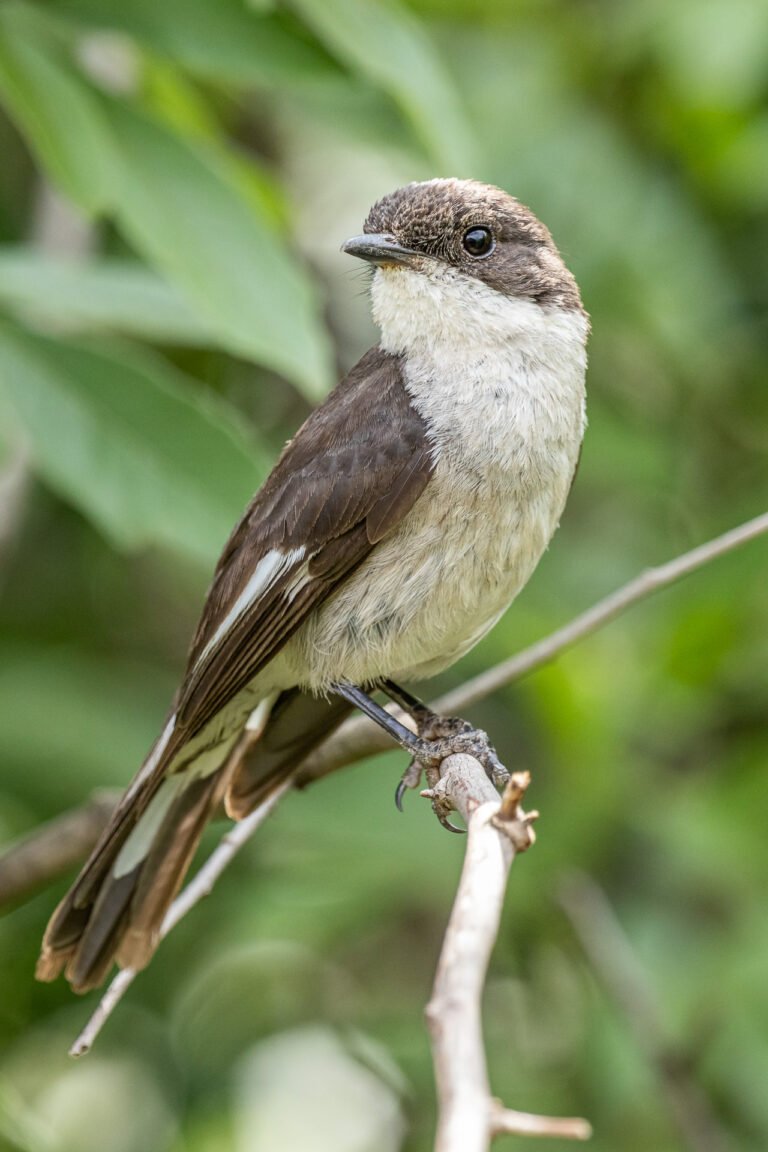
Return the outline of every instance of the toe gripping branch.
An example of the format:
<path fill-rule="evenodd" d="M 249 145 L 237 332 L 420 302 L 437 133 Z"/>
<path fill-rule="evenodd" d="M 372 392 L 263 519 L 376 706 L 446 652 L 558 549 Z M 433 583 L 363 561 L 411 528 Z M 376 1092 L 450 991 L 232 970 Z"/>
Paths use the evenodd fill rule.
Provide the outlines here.
<path fill-rule="evenodd" d="M 428 798 L 432 799 L 433 809 L 440 823 L 451 832 L 464 833 L 463 829 L 451 823 L 445 806 L 433 792 L 439 777 L 440 766 L 447 757 L 462 753 L 473 757 L 481 763 L 490 779 L 499 790 L 505 788 L 510 778 L 484 731 L 476 729 L 460 718 L 439 716 L 416 698 L 389 680 L 384 680 L 375 686 L 403 708 L 416 724 L 417 732 L 413 732 L 388 712 L 358 686 L 340 683 L 334 686 L 334 691 L 341 695 L 389 733 L 398 744 L 411 755 L 412 759 L 396 788 L 395 802 L 401 812 L 406 790 L 420 788 L 422 773 L 426 777 Z"/>

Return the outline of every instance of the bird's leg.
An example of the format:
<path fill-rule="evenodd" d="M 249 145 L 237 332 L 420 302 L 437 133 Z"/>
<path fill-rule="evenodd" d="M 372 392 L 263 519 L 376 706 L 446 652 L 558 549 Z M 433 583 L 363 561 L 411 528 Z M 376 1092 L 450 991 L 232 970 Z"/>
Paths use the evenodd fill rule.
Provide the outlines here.
<path fill-rule="evenodd" d="M 414 734 L 360 688 L 352 684 L 336 683 L 332 689 L 353 704 L 391 735 L 394 740 L 413 757 L 398 786 L 396 796 L 397 807 L 402 809 L 402 800 L 406 789 L 419 787 L 422 771 L 426 774 L 428 785 L 433 787 L 439 776 L 439 766 L 448 756 L 459 753 L 471 755 L 481 763 L 497 787 L 502 787 L 509 778 L 509 774 L 500 761 L 485 732 L 475 728 L 460 718 L 439 716 L 415 697 L 389 680 L 383 680 L 376 685 L 407 712 L 417 722 L 418 734 Z M 437 812 L 440 822 L 455 831 L 460 831 L 447 822 L 444 814 Z"/>
<path fill-rule="evenodd" d="M 401 706 L 405 712 L 415 720 L 419 726 L 428 718 L 437 716 L 426 704 L 390 679 L 383 679 L 377 682 L 377 687 L 391 700 Z"/>
<path fill-rule="evenodd" d="M 382 679 L 376 686 L 395 703 L 399 704 L 408 715 L 416 722 L 418 735 L 423 738 L 431 738 L 431 732 L 435 721 L 439 719 L 436 713 L 423 702 L 390 679 Z M 396 806 L 402 813 L 405 794 L 408 789 L 418 789 L 421 785 L 422 772 L 425 776 L 429 790 L 433 789 L 439 777 L 439 767 L 432 765 L 425 765 L 414 755 L 397 785 L 395 795 Z M 444 814 L 437 811 L 433 803 L 433 809 L 442 825 L 452 831 L 462 832 L 448 820 Z"/>
<path fill-rule="evenodd" d="M 416 697 L 389 679 L 379 681 L 377 686 L 392 700 L 397 703 L 416 721 L 419 737 L 428 742 L 449 741 L 454 737 L 475 737 L 480 754 L 477 757 L 483 765 L 490 778 L 498 788 L 504 788 L 509 778 L 509 773 L 501 763 L 485 732 L 474 727 L 459 717 L 447 717 L 438 714 Z"/>

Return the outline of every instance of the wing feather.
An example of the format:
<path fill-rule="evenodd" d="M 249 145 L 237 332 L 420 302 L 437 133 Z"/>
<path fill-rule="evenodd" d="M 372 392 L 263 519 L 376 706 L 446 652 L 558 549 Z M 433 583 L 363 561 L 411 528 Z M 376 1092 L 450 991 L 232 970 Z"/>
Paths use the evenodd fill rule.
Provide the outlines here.
<path fill-rule="evenodd" d="M 315 606 L 321 604 L 382 538 L 396 527 L 425 489 L 434 468 L 432 448 L 424 421 L 412 406 L 404 383 L 400 358 L 372 348 L 319 409 L 312 414 L 286 448 L 269 478 L 253 499 L 222 553 L 192 646 L 176 709 L 176 725 L 189 737 L 202 729 L 276 654 Z"/>
<path fill-rule="evenodd" d="M 270 661 L 304 620 L 402 519 L 427 486 L 434 464 L 426 427 L 408 399 L 399 358 L 372 349 L 301 428 L 231 534 L 219 560 L 188 659 L 185 675 L 163 732 L 126 793 L 75 884 L 57 908 L 48 927 L 38 967 L 39 978 L 52 979 L 64 966 L 74 987 L 84 990 L 103 980 L 116 949 L 121 963 L 144 964 L 152 953 L 162 915 L 189 864 L 205 821 L 209 818 L 230 778 L 227 770 L 187 781 L 166 813 L 149 856 L 126 873 L 116 874 L 116 860 L 163 784 L 178 752 Z M 305 721 L 294 723 L 294 710 L 288 709 L 254 777 L 243 775 L 232 799 L 232 811 L 242 815 L 288 757 L 338 722 L 347 706 L 310 701 Z"/>

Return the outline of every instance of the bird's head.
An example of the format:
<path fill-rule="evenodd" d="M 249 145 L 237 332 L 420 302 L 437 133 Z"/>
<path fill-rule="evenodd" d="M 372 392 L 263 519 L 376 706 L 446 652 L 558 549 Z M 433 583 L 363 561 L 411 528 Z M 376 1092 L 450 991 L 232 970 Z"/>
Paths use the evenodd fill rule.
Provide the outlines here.
<path fill-rule="evenodd" d="M 370 263 L 375 269 L 372 286 L 374 315 L 382 330 L 382 345 L 390 351 L 405 351 L 419 342 L 464 342 L 465 335 L 486 340 L 508 339 L 512 328 L 537 324 L 544 316 L 572 312 L 585 319 L 576 282 L 565 265 L 547 228 L 522 203 L 498 188 L 472 180 L 440 179 L 407 185 L 381 199 L 370 209 L 362 234 L 347 241 L 341 249 Z"/>

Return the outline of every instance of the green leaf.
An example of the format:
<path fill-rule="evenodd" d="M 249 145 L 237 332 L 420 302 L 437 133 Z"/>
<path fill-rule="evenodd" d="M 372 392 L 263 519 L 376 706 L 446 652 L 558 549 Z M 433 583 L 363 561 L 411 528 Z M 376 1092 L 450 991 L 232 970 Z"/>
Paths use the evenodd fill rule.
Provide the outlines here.
<path fill-rule="evenodd" d="M 0 328 L 0 397 L 6 401 L 28 442 L 33 465 L 50 486 L 86 514 L 117 546 L 130 550 L 161 543 L 207 563 L 214 559 L 245 503 L 266 472 L 266 460 L 247 443 L 239 422 L 226 405 L 201 392 L 163 362 L 120 346 L 85 347 L 34 337 L 5 322 Z"/>
<path fill-rule="evenodd" d="M 209 345 L 214 342 L 211 332 L 200 322 L 175 289 L 150 270 L 132 261 L 118 259 L 80 262 L 48 256 L 31 249 L 0 249 L 0 304 L 26 320 L 65 331 L 84 332 L 104 330 L 180 345 Z"/>
<path fill-rule="evenodd" d="M 75 72 L 62 69 L 44 46 L 43 30 L 35 14 L 21 5 L 12 4 L 0 9 L 0 99 L 52 177 L 72 200 L 88 213 L 98 212 L 108 201 L 112 184 L 113 162 L 108 134 L 99 106 Z"/>
<path fill-rule="evenodd" d="M 263 363 L 295 382 L 310 399 L 321 397 L 332 383 L 330 351 L 310 281 L 275 231 L 274 208 L 267 195 L 259 196 L 256 180 L 246 181 L 241 167 L 217 146 L 189 140 L 116 100 L 98 96 L 78 76 L 69 63 L 50 50 L 39 15 L 14 4 L 2 20 L 14 33 L 5 39 L 16 55 L 0 54 L 0 76 L 3 59 L 23 62 L 24 67 L 5 68 L 9 80 L 23 79 L 23 85 L 6 83 L 21 123 L 39 147 L 41 161 L 56 180 L 88 210 L 109 209 L 135 247 L 177 286 L 211 333 L 228 350 Z"/>
<path fill-rule="evenodd" d="M 213 148 L 181 138 L 116 100 L 106 105 L 122 165 L 116 207 L 119 223 L 136 248 L 175 282 L 229 350 L 262 362 L 297 383 L 308 397 L 318 399 L 331 383 L 330 352 L 310 281 L 260 211 L 254 197 L 247 198 Z"/>
<path fill-rule="evenodd" d="M 216 160 L 227 179 L 242 192 L 248 202 L 253 202 L 257 214 L 274 230 L 282 232 L 287 229 L 290 216 L 284 195 L 276 176 L 250 152 L 232 148 L 221 119 L 199 84 L 195 83 L 174 64 L 154 59 L 146 62 L 142 79 L 142 106 L 145 113 L 181 137 L 201 143 Z"/>
<path fill-rule="evenodd" d="M 393 0 L 291 0 L 290 4 L 330 51 L 351 68 L 390 94 L 410 121 L 426 153 L 439 166 L 441 176 L 475 176 L 475 158 L 469 126 L 454 85 L 421 23 Z"/>
<path fill-rule="evenodd" d="M 131 35 L 160 54 L 173 59 L 201 77 L 241 84 L 301 84 L 336 71 L 330 58 L 315 44 L 294 32 L 281 14 L 265 14 L 243 0 L 71 0 L 49 0 L 46 10 L 98 29 L 115 29 Z"/>

